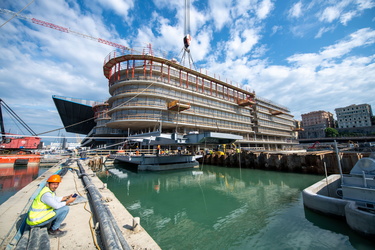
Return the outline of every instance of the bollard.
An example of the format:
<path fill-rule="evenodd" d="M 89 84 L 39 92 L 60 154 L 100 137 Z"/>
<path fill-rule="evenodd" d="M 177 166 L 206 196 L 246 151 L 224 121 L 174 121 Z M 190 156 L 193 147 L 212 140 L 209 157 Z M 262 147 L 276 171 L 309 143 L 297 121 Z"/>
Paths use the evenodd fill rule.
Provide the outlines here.
<path fill-rule="evenodd" d="M 137 233 L 138 231 L 139 233 L 140 227 L 140 217 L 134 217 L 133 220 L 133 231 Z"/>

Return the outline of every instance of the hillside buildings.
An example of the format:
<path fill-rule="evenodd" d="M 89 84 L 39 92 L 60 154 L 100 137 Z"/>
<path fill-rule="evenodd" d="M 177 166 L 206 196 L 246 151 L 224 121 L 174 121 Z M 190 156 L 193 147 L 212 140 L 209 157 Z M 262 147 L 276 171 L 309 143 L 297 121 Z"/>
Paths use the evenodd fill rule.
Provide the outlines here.
<path fill-rule="evenodd" d="M 333 114 L 329 112 L 320 110 L 321 111 L 315 111 L 304 114 L 301 115 L 302 119 L 302 126 L 304 130 L 300 134 L 300 138 L 303 139 L 316 138 L 320 138 L 325 137 L 325 129 L 329 127 L 333 128 L 334 126 L 334 121 Z"/>
<path fill-rule="evenodd" d="M 338 128 L 349 128 L 364 127 L 368 127 L 372 125 L 371 123 L 372 111 L 371 106 L 368 104 L 364 104 L 356 105 L 354 104 L 349 106 L 335 109 L 337 120 Z"/>
<path fill-rule="evenodd" d="M 372 123 L 373 117 L 371 106 L 368 104 L 364 104 L 356 105 L 355 104 L 348 106 L 335 109 L 337 120 L 335 121 L 332 113 L 325 111 L 314 111 L 306 114 L 302 114 L 302 126 L 304 131 L 300 132 L 299 137 L 300 139 L 321 138 L 325 138 L 325 129 L 330 127 L 331 128 L 335 128 L 340 134 L 345 135 L 366 135 L 375 134 L 375 127 Z"/>

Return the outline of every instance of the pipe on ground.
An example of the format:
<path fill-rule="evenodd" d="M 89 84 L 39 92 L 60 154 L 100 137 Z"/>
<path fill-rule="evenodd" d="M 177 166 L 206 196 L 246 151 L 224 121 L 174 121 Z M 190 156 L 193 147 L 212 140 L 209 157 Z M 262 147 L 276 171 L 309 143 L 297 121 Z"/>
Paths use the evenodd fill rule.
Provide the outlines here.
<path fill-rule="evenodd" d="M 131 249 L 121 233 L 121 231 L 118 227 L 112 215 L 106 206 L 103 204 L 101 195 L 97 188 L 92 183 L 90 179 L 85 172 L 80 162 L 77 159 L 77 164 L 79 168 L 80 172 L 80 176 L 84 183 L 85 187 L 89 193 L 89 199 L 91 206 L 94 210 L 94 214 L 97 221 L 99 222 L 102 241 L 106 249 Z"/>

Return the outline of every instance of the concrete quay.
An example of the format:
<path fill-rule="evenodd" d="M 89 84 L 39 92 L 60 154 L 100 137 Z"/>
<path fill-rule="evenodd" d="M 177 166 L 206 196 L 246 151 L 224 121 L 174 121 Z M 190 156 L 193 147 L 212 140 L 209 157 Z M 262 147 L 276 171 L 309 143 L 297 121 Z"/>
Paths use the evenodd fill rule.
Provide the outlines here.
<path fill-rule="evenodd" d="M 240 153 L 227 153 L 223 155 L 211 154 L 213 155 L 207 155 L 197 160 L 202 164 L 207 164 L 237 168 L 246 168 L 287 172 L 293 172 L 309 174 L 325 174 L 324 162 L 326 165 L 328 175 L 329 174 L 339 173 L 339 166 L 337 160 L 337 156 L 335 152 L 331 150 L 323 150 L 325 151 L 301 152 L 257 152 L 243 151 Z M 344 174 L 345 173 L 349 173 L 358 160 L 364 157 L 367 157 L 371 154 L 367 152 L 360 153 L 354 152 L 339 152 L 340 163 Z"/>
<path fill-rule="evenodd" d="M 134 218 L 118 200 L 112 192 L 108 189 L 104 185 L 87 164 L 89 160 L 84 161 L 80 160 L 80 164 L 85 172 L 84 176 L 79 174 L 77 161 L 71 161 L 68 166 L 62 166 L 66 164 L 58 164 L 51 168 L 42 175 L 19 191 L 0 206 L 0 249 L 20 249 L 19 243 L 22 239 L 18 231 L 26 217 L 25 216 L 34 198 L 49 176 L 59 171 L 62 167 L 67 168 L 67 172 L 63 175 L 63 179 L 59 187 L 56 192 L 58 196 L 64 196 L 76 193 L 79 195 L 75 203 L 69 205 L 70 211 L 64 222 L 67 224 L 63 231 L 68 231 L 66 235 L 60 238 L 55 238 L 49 237 L 49 249 L 143 249 L 161 249 L 147 232 L 139 225 L 134 228 L 132 223 L 140 218 Z M 98 205 L 104 205 L 106 211 L 109 211 L 111 215 L 111 223 L 115 225 L 115 229 L 111 233 L 119 235 L 125 240 L 126 246 L 114 247 L 104 241 L 102 231 L 107 225 L 99 223 L 100 219 L 95 216 Z M 92 194 L 88 192 L 90 187 L 96 189 L 99 194 L 100 201 L 92 201 Z M 90 179 L 91 183 L 85 187 L 83 179 Z M 48 244 L 37 247 L 40 249 L 48 249 Z M 46 228 L 40 233 L 46 235 Z M 30 235 L 29 242 L 33 239 Z"/>

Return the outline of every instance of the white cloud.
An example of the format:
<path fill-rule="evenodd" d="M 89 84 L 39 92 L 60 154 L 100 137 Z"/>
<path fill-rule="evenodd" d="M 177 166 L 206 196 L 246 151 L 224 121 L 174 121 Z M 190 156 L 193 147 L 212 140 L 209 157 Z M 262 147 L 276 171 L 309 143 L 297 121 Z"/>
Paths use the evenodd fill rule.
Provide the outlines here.
<path fill-rule="evenodd" d="M 336 19 L 338 19 L 340 15 L 340 10 L 338 8 L 331 6 L 324 9 L 323 13 L 319 14 L 319 20 L 322 21 L 328 22 L 330 23 Z"/>
<path fill-rule="evenodd" d="M 115 12 L 116 13 L 126 19 L 129 13 L 130 9 L 132 9 L 134 6 L 134 0 L 97 0 L 102 7 Z"/>
<path fill-rule="evenodd" d="M 300 1 L 293 4 L 288 13 L 288 16 L 292 22 L 290 28 L 291 32 L 297 37 L 304 37 L 307 35 L 316 33 L 315 38 L 320 38 L 328 31 L 334 31 L 342 25 L 347 26 L 352 21 L 361 17 L 362 14 L 370 9 L 375 7 L 375 2 L 372 0 L 352 0 L 336 1 L 338 0 L 329 1 L 313 0 L 304 2 Z M 324 24 L 329 24 L 329 27 L 324 26 Z"/>
<path fill-rule="evenodd" d="M 321 65 L 324 60 L 339 58 L 348 53 L 355 48 L 366 45 L 375 43 L 375 31 L 369 28 L 365 28 L 352 33 L 348 38 L 337 43 L 326 47 L 319 53 L 314 53 L 296 54 L 286 59 L 290 62 L 294 62 L 298 65 L 307 65 L 313 67 L 317 67 Z"/>
<path fill-rule="evenodd" d="M 368 29 L 362 29 L 351 34 L 345 39 L 325 48 L 319 53 L 312 53 L 296 54 L 288 58 L 289 62 L 294 63 L 289 67 L 282 67 L 274 65 L 268 66 L 259 74 L 258 81 L 263 83 L 266 87 L 258 88 L 257 94 L 296 109 L 292 112 L 297 116 L 301 113 L 305 113 L 315 110 L 324 109 L 334 113 L 334 108 L 347 105 L 354 103 L 369 103 L 373 102 L 365 89 L 370 90 L 374 89 L 373 76 L 375 73 L 375 56 L 361 57 L 342 57 L 350 53 L 354 48 L 363 47 L 375 43 L 375 31 Z M 341 61 L 335 60 L 339 58 L 343 58 Z M 302 102 L 304 107 L 299 107 Z M 267 91 L 272 88 L 271 92 Z"/>
<path fill-rule="evenodd" d="M 318 32 L 316 36 L 314 37 L 316 38 L 320 38 L 322 37 L 324 33 L 328 32 L 334 29 L 333 27 L 321 27 Z"/>
<path fill-rule="evenodd" d="M 263 0 L 259 5 L 258 9 L 257 10 L 257 15 L 259 19 L 265 19 L 269 14 L 273 8 L 274 7 L 273 3 L 269 0 Z"/>
<path fill-rule="evenodd" d="M 272 34 L 270 35 L 273 35 L 277 33 L 277 32 L 282 30 L 283 28 L 283 27 L 279 25 L 276 25 L 272 27 Z"/>
<path fill-rule="evenodd" d="M 257 0 L 237 0 L 235 4 L 232 6 L 231 10 L 231 14 L 232 18 L 236 18 L 240 16 L 248 16 L 248 12 L 252 11 L 256 9 L 256 6 Z"/>
<path fill-rule="evenodd" d="M 190 10 L 190 19 L 191 35 L 195 35 L 202 32 L 202 27 L 205 27 L 210 20 L 210 16 L 207 12 L 206 14 L 206 10 L 199 10 L 192 6 L 192 7 Z"/>
<path fill-rule="evenodd" d="M 152 0 L 157 8 L 160 9 L 166 8 L 170 10 L 176 9 L 177 10 L 184 10 L 185 5 L 185 1 L 179 1 L 161 0 Z M 192 0 L 191 2 L 193 2 Z"/>
<path fill-rule="evenodd" d="M 361 11 L 366 9 L 370 9 L 374 7 L 375 7 L 375 2 L 372 0 L 358 0 L 354 2 L 358 5 L 358 10 L 362 10 Z"/>
<path fill-rule="evenodd" d="M 364 89 L 373 90 L 373 83 L 372 76 L 375 72 L 375 59 L 373 55 L 372 57 L 351 57 L 347 58 L 340 63 L 331 62 L 327 62 L 325 66 L 318 69 L 313 68 L 308 65 L 301 65 L 298 67 L 286 67 L 273 65 L 261 70 L 255 81 L 260 84 L 254 88 L 258 95 L 282 104 L 290 108 L 296 119 L 299 119 L 299 114 L 317 110 L 325 110 L 334 113 L 334 108 L 355 103 L 372 103 L 371 96 Z"/>
<path fill-rule="evenodd" d="M 231 20 L 230 13 L 230 9 L 232 4 L 232 0 L 209 0 L 209 5 L 210 9 L 211 17 L 214 21 L 216 30 L 221 30 L 225 24 L 229 22 Z"/>
<path fill-rule="evenodd" d="M 349 12 L 342 14 L 340 18 L 340 22 L 345 26 L 346 26 L 348 22 L 352 20 L 357 14 L 355 11 L 349 11 Z"/>
<path fill-rule="evenodd" d="M 296 3 L 295 3 L 289 11 L 289 16 L 295 18 L 299 18 L 302 14 L 302 2 L 300 1 Z"/>
<path fill-rule="evenodd" d="M 353 49 L 362 46 L 375 43 L 375 30 L 373 30 L 369 28 L 365 28 L 357 31 L 351 34 L 350 35 L 347 39 L 341 41 L 336 44 L 327 47 L 320 53 L 325 59 L 327 58 L 331 58 L 340 57 L 351 51 Z"/>
<path fill-rule="evenodd" d="M 193 56 L 194 61 L 197 61 L 204 60 L 211 51 L 210 45 L 212 32 L 206 29 L 203 29 L 196 37 L 192 42 L 191 46 L 191 52 Z"/>
<path fill-rule="evenodd" d="M 251 51 L 254 46 L 258 42 L 260 37 L 259 36 L 255 30 L 251 29 L 245 29 L 247 30 L 243 30 L 240 34 L 239 32 L 233 35 L 232 40 L 230 40 L 227 44 L 227 56 L 232 59 L 242 56 Z"/>

